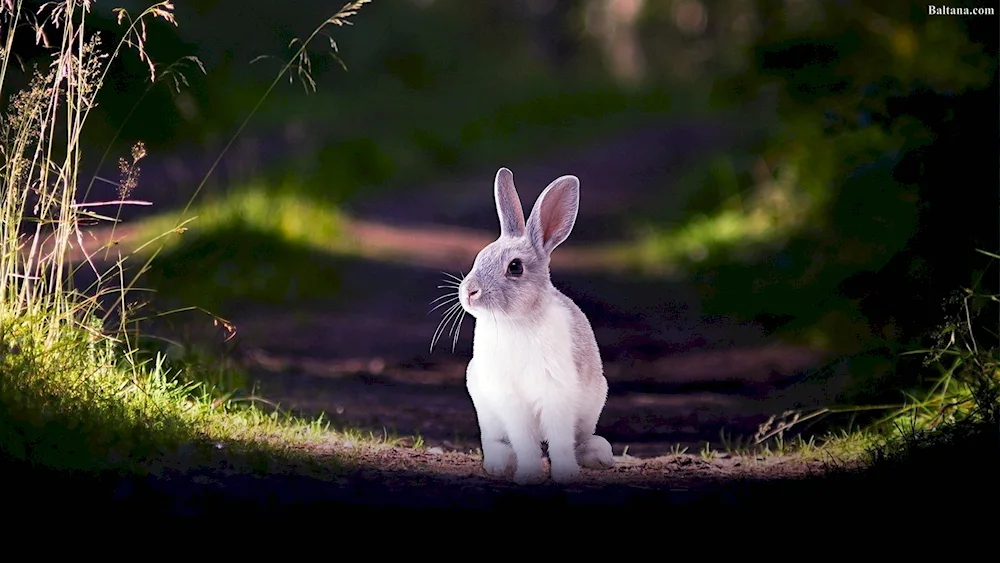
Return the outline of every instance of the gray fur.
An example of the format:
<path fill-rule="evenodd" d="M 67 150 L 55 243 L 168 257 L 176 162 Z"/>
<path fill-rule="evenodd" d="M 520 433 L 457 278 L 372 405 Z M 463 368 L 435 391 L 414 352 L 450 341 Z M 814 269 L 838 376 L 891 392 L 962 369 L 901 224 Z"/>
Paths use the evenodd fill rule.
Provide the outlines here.
<path fill-rule="evenodd" d="M 580 318 L 593 341 L 589 323 L 576 305 L 552 285 L 550 275 L 550 256 L 552 251 L 568 237 L 574 225 L 579 203 L 579 180 L 573 176 L 563 176 L 552 182 L 540 195 L 525 226 L 521 204 L 514 186 L 512 172 L 502 167 L 497 173 L 494 192 L 501 225 L 501 236 L 478 254 L 465 284 L 468 289 L 480 289 L 479 301 L 482 307 L 499 312 L 512 319 L 530 319 L 546 296 L 553 293 L 574 312 L 574 318 Z M 507 266 L 516 258 L 522 261 L 524 272 L 520 277 L 506 276 Z M 541 222 L 543 214 L 559 218 L 559 227 L 546 234 Z"/>
<path fill-rule="evenodd" d="M 567 175 L 559 178 L 550 183 L 537 199 L 527 223 L 527 234 L 539 254 L 550 255 L 552 251 L 568 237 L 574 226 L 579 206 L 579 181 L 575 176 Z"/>
<path fill-rule="evenodd" d="M 525 220 L 522 207 L 514 186 L 512 172 L 506 168 L 500 168 L 495 179 L 495 199 L 501 227 L 501 234 L 512 237 L 518 237 L 523 236 L 525 229 Z"/>
<path fill-rule="evenodd" d="M 603 371 L 603 365 L 593 329 L 585 314 L 570 298 L 553 288 L 557 294 L 557 298 L 570 310 L 573 319 L 572 328 L 573 357 L 578 376 L 590 395 L 600 398 L 601 406 L 606 401 L 607 393 L 607 386 Z M 594 434 L 601 409 L 597 409 L 597 416 L 592 420 L 581 420 L 577 429 L 578 439 L 581 441 Z"/>
<path fill-rule="evenodd" d="M 551 252 L 568 237 L 574 225 L 579 206 L 579 181 L 575 176 L 565 175 L 551 182 L 539 196 L 526 223 L 510 169 L 500 168 L 496 176 L 494 193 L 501 226 L 501 236 L 478 254 L 464 284 L 468 290 L 480 289 L 479 306 L 511 319 L 531 322 L 546 297 L 554 297 L 570 311 L 573 319 L 573 353 L 576 369 L 582 381 L 588 383 L 603 378 L 603 366 L 591 324 L 583 312 L 571 299 L 554 287 L 551 281 L 550 262 Z M 559 218 L 559 226 L 546 236 L 541 222 L 544 213 Z M 515 257 L 522 261 L 524 272 L 518 277 L 506 276 L 506 269 Z"/>
<path fill-rule="evenodd" d="M 575 223 L 579 206 L 579 180 L 571 175 L 559 177 L 548 185 L 538 198 L 526 222 L 520 202 L 514 187 L 512 172 L 502 167 L 496 175 L 494 191 L 501 233 L 497 239 L 479 252 L 469 274 L 461 283 L 460 298 L 467 311 L 475 317 L 492 316 L 496 320 L 523 327 L 539 326 L 547 303 L 558 303 L 570 316 L 570 353 L 581 390 L 575 412 L 575 444 L 576 458 L 580 465 L 592 468 L 607 468 L 613 464 L 610 444 L 594 432 L 607 398 L 607 383 L 595 335 L 588 319 L 578 305 L 552 285 L 550 274 L 550 256 L 553 250 L 567 239 Z M 520 276 L 508 275 L 508 267 L 513 259 L 519 259 L 524 267 Z M 481 425 L 493 415 L 486 411 L 480 421 Z M 468 306 L 471 299 L 476 301 L 476 307 Z M 473 370 L 474 358 L 468 369 Z"/>
<path fill-rule="evenodd" d="M 537 312 L 545 293 L 551 285 L 549 277 L 549 263 L 548 256 L 539 256 L 531 244 L 525 238 L 515 238 L 501 235 L 497 240 L 483 249 L 477 257 L 465 282 L 469 290 L 479 289 L 481 294 L 478 300 L 482 307 L 514 319 L 527 319 Z M 511 277 L 506 275 L 508 265 L 515 257 L 522 261 L 524 272 L 520 277 Z"/>

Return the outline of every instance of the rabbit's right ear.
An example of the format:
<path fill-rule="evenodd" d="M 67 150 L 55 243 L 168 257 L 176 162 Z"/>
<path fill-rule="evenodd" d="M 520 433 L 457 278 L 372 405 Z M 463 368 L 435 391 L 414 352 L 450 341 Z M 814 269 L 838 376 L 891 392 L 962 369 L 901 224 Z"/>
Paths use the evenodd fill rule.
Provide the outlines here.
<path fill-rule="evenodd" d="M 495 195 L 496 205 L 501 227 L 501 235 L 520 237 L 525 234 L 525 220 L 522 207 L 514 185 L 512 172 L 506 168 L 500 168 L 495 179 Z"/>

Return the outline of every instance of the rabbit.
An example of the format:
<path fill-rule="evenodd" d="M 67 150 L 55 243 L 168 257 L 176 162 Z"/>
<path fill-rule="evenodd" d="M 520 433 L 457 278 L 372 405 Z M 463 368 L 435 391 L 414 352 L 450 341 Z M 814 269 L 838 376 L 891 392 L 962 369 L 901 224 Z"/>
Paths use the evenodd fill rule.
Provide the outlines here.
<path fill-rule="evenodd" d="M 526 223 L 510 169 L 500 167 L 494 182 L 495 203 L 500 221 L 500 237 L 479 252 L 470 271 L 459 284 L 459 301 L 464 310 L 475 319 L 472 356 L 466 370 L 466 384 L 477 415 L 481 438 L 484 471 L 491 476 L 505 476 L 513 468 L 513 481 L 520 485 L 544 482 L 541 442 L 547 443 L 551 478 L 556 483 L 570 483 L 580 476 L 580 466 L 604 470 L 614 466 L 611 444 L 595 433 L 597 422 L 606 404 L 608 388 L 593 327 L 579 307 L 551 284 L 549 268 L 551 252 L 568 237 L 576 221 L 579 205 L 579 179 L 571 174 L 557 178 L 540 194 Z"/>

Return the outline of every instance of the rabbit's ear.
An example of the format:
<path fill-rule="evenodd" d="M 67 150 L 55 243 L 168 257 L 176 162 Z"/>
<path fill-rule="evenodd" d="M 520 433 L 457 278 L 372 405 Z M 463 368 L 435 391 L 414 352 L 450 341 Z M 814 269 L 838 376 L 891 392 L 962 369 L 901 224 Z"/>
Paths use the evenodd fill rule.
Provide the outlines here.
<path fill-rule="evenodd" d="M 501 228 L 501 234 L 514 237 L 520 237 L 524 235 L 525 229 L 525 221 L 522 207 L 514 185 L 512 172 L 506 168 L 500 168 L 495 179 L 495 200 Z"/>
<path fill-rule="evenodd" d="M 571 174 L 556 179 L 543 191 L 536 202 L 527 222 L 527 231 L 532 243 L 540 254 L 549 254 L 568 237 L 575 223 L 579 206 L 579 179 Z"/>

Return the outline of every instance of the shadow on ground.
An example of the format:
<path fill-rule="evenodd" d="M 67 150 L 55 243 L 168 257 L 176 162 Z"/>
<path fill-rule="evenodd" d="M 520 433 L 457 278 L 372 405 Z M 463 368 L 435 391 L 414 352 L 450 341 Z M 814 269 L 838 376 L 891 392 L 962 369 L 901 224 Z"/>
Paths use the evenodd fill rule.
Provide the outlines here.
<path fill-rule="evenodd" d="M 19 516 L 55 513 L 66 519 L 114 513 L 149 524 L 149 516 L 200 516 L 224 524 L 268 515 L 298 521 L 337 518 L 341 530 L 355 522 L 368 527 L 372 523 L 358 517 L 373 515 L 406 517 L 421 509 L 443 518 L 486 514 L 570 518 L 599 516 L 601 530 L 642 528 L 647 523 L 677 522 L 685 529 L 714 529 L 720 523 L 698 517 L 713 511 L 738 527 L 748 526 L 747 517 L 778 519 L 759 522 L 755 527 L 778 526 L 783 530 L 825 522 L 851 527 L 866 523 L 914 525 L 906 515 L 919 514 L 935 518 L 939 509 L 958 516 L 968 509 L 988 507 L 1000 499 L 995 477 L 1000 467 L 1000 429 L 990 426 L 900 458 L 887 459 L 866 470 L 828 470 L 817 476 L 822 464 L 790 464 L 791 470 L 763 463 L 758 471 L 732 472 L 734 462 L 701 460 L 691 456 L 669 456 L 646 468 L 648 478 L 617 482 L 612 476 L 566 487 L 551 485 L 521 487 L 458 471 L 430 472 L 425 469 L 360 466 L 322 479 L 271 470 L 265 476 L 241 472 L 225 463 L 188 472 L 168 470 L 156 476 L 133 478 L 110 474 L 99 476 L 72 476 L 30 466 L 4 463 L 6 507 Z M 956 516 L 966 533 L 978 528 L 980 519 Z M 383 521 L 385 525 L 411 524 L 419 527 L 423 521 Z M 628 509 L 608 519 L 607 509 Z M 427 455 L 410 449 L 410 456 Z M 629 471 L 620 464 L 616 471 Z"/>

